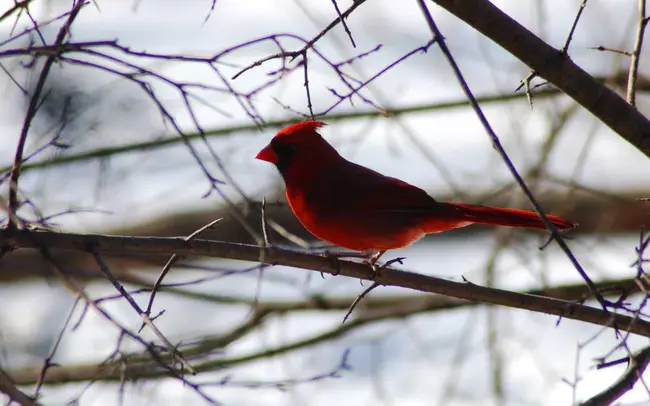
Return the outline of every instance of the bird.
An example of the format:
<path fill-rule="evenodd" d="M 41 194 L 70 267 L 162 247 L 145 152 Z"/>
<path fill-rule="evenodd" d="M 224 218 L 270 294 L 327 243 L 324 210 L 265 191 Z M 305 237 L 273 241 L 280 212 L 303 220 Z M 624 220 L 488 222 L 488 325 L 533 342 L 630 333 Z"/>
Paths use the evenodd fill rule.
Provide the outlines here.
<path fill-rule="evenodd" d="M 345 159 L 316 131 L 326 123 L 310 120 L 293 124 L 279 130 L 268 144 L 256 155 L 256 159 L 268 162 L 275 166 L 284 180 L 289 206 L 304 228 L 319 239 L 354 252 L 338 255 L 364 258 L 373 268 L 378 259 L 388 250 L 406 247 L 428 234 L 442 232 L 474 224 L 490 225 L 545 230 L 546 226 L 537 213 L 524 210 L 450 202 L 439 202 L 419 188 L 394 177 L 390 177 Z M 547 219 L 561 232 L 576 227 L 577 223 L 555 215 L 546 215 Z"/>

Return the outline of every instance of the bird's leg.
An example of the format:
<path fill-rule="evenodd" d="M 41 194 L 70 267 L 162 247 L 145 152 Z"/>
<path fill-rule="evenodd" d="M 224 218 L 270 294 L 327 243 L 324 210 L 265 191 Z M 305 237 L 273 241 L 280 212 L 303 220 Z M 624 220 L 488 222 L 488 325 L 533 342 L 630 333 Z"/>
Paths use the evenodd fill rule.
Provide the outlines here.
<path fill-rule="evenodd" d="M 329 258 L 335 271 L 333 275 L 337 275 L 340 271 L 340 267 L 339 258 L 360 258 L 372 268 L 375 273 L 379 270 L 376 265 L 377 260 L 386 252 L 384 251 L 365 250 L 356 252 L 352 251 L 340 251 L 336 252 L 332 251 L 326 251 L 324 254 L 325 257 Z"/>
<path fill-rule="evenodd" d="M 365 262 L 369 264 L 374 270 L 376 262 L 380 259 L 379 258 L 387 251 L 385 250 L 381 250 L 383 251 L 377 251 L 369 253 L 365 253 Z M 363 251 L 362 254 L 364 254 Z"/>
<path fill-rule="evenodd" d="M 367 253 L 366 252 L 366 257 L 364 260 L 365 264 L 366 263 L 370 266 L 373 271 L 374 275 L 372 279 L 374 280 L 378 274 L 381 267 L 378 267 L 376 264 L 379 259 L 386 251 L 387 250 L 380 250 L 382 251 L 378 251 Z"/>
<path fill-rule="evenodd" d="M 377 263 L 380 258 L 387 250 L 373 251 L 367 251 L 353 252 L 333 252 L 327 251 L 324 255 L 330 259 L 334 268 L 336 269 L 336 273 L 334 275 L 340 273 L 340 265 L 337 261 L 341 258 L 362 258 L 364 263 L 368 264 L 372 269 L 376 276 L 381 269 L 389 266 L 397 262 L 401 264 L 404 257 L 398 257 L 388 261 L 384 264 L 378 267 Z"/>

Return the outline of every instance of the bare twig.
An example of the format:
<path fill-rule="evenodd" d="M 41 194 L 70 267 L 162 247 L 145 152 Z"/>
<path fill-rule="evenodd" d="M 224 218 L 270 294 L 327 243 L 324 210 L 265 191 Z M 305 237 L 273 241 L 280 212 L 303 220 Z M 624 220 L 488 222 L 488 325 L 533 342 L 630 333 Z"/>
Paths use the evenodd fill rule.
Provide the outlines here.
<path fill-rule="evenodd" d="M 435 0 L 433 1 L 506 49 L 536 72 L 568 95 L 644 154 L 650 157 L 650 143 L 647 138 L 650 133 L 650 120 L 631 106 L 614 91 L 599 83 L 593 77 L 556 49 L 550 46 L 514 20 L 488 0 Z"/>
<path fill-rule="evenodd" d="M 345 20 L 338 6 L 337 1 L 338 0 L 332 0 L 332 2 L 334 6 L 341 23 L 343 26 L 345 31 L 348 36 L 353 47 L 356 48 L 356 45 L 351 32 L 345 21 Z"/>
<path fill-rule="evenodd" d="M 650 347 L 646 347 L 631 355 L 628 360 L 629 364 L 626 370 L 618 380 L 606 389 L 588 400 L 582 403 L 581 406 L 594 406 L 607 405 L 611 404 L 633 388 L 633 387 L 641 377 L 650 362 Z"/>
<path fill-rule="evenodd" d="M 211 404 L 216 404 L 216 402 L 202 391 L 201 388 L 189 381 L 178 371 L 164 362 L 159 353 L 159 348 L 143 339 L 122 325 L 100 306 L 88 296 L 82 287 L 78 286 L 78 283 L 69 277 L 63 269 L 58 261 L 52 256 L 49 248 L 42 244 L 37 243 L 32 239 L 33 235 L 29 234 L 26 237 L 34 243 L 33 248 L 37 249 L 45 261 L 51 265 L 51 269 L 62 285 L 74 293 L 85 302 L 86 308 L 92 308 L 97 311 L 100 315 L 120 331 L 120 337 L 128 336 L 143 346 L 153 361 L 167 376 L 171 376 L 181 381 L 193 389 L 198 394 Z M 8 234 L 21 233 L 26 230 L 23 223 L 23 230 L 0 230 L 0 232 Z M 39 367 L 38 380 L 43 380 L 42 374 L 43 369 Z M 44 380 L 48 381 L 49 377 L 45 376 Z M 86 246 L 87 250 L 91 245 Z"/>
<path fill-rule="evenodd" d="M 631 53 L 627 93 L 627 100 L 631 106 L 636 107 L 636 87 L 638 72 L 645 30 L 650 20 L 650 16 L 647 15 L 646 10 L 646 0 L 638 0 L 639 16 L 639 21 L 637 27 L 636 39 L 633 51 Z"/>
<path fill-rule="evenodd" d="M 150 317 L 153 304 L 156 294 L 160 287 L 165 277 L 171 268 L 172 265 L 180 259 L 183 258 L 175 254 L 169 258 L 169 259 L 162 269 L 159 275 L 152 288 L 151 293 L 147 307 L 144 313 Z M 190 241 L 198 236 L 205 231 L 210 229 L 222 220 L 222 217 L 211 222 L 200 228 L 185 238 L 185 241 Z M 140 328 L 141 330 L 144 326 L 144 321 Z"/>
<path fill-rule="evenodd" d="M 313 49 L 315 43 L 347 17 L 358 7 L 363 4 L 367 0 L 356 0 L 349 8 L 336 19 L 334 20 L 318 34 L 313 38 L 305 43 L 301 49 L 289 52 L 285 51 L 263 58 L 253 63 L 241 70 L 232 77 L 232 79 L 236 79 L 245 72 L 253 68 L 261 65 L 265 62 L 275 59 L 280 59 L 289 58 L 292 60 L 301 55 L 306 55 L 306 53 L 309 49 Z"/>
<path fill-rule="evenodd" d="M 6 394 L 9 398 L 9 403 L 15 402 L 22 406 L 37 406 L 38 404 L 33 398 L 27 395 L 23 392 L 17 388 L 15 384 L 11 378 L 4 370 L 0 368 L 0 393 Z"/>
<path fill-rule="evenodd" d="M 566 54 L 568 53 L 568 50 L 579 21 L 586 6 L 588 0 L 582 0 L 575 18 L 573 22 L 572 26 L 566 39 L 563 48 L 561 49 L 561 53 Z"/>
<path fill-rule="evenodd" d="M 106 264 L 101 257 L 95 250 L 91 250 L 96 261 L 102 271 L 120 294 L 131 306 L 136 311 L 143 321 L 165 345 L 174 360 L 179 360 L 185 369 L 186 368 L 191 374 L 196 374 L 195 370 L 190 365 L 185 359 L 155 325 L 149 316 L 149 315 L 144 312 L 137 303 L 114 276 Z"/>
<path fill-rule="evenodd" d="M 32 0 L 23 0 L 21 1 L 15 0 L 14 3 L 13 7 L 10 8 L 0 15 L 0 23 L 9 17 L 10 17 L 15 13 L 19 14 L 28 7 Z"/>
<path fill-rule="evenodd" d="M 568 55 L 568 50 L 579 21 L 582 14 L 587 4 L 587 0 L 583 0 L 579 7 L 579 8 L 563 47 L 560 52 L 560 53 L 564 55 Z M 533 69 L 525 78 L 521 80 L 519 85 L 515 90 L 516 93 L 518 91 L 523 87 L 531 108 L 533 105 L 531 89 L 531 82 L 540 75 Z"/>
<path fill-rule="evenodd" d="M 69 325 L 75 310 L 80 301 L 80 297 L 78 295 L 68 314 L 61 329 L 54 342 L 47 357 L 45 358 L 37 384 L 36 383 L 35 394 L 38 395 L 42 387 L 47 373 L 49 369 L 56 365 L 53 361 L 53 359 L 57 351 L 62 340 L 63 336 Z"/>
<path fill-rule="evenodd" d="M 354 309 L 357 305 L 366 295 L 379 286 L 381 285 L 376 282 L 369 287 L 360 294 L 353 302 L 350 306 L 347 313 L 346 314 L 343 319 L 342 324 L 346 322 L 348 318 L 352 313 Z"/>

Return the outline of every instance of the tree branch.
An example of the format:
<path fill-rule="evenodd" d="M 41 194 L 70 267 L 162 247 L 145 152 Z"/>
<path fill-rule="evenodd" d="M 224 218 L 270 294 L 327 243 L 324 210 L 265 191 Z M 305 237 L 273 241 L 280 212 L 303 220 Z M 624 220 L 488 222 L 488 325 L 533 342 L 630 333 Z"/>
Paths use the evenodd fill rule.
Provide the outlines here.
<path fill-rule="evenodd" d="M 340 260 L 340 275 L 374 281 L 381 285 L 402 287 L 418 291 L 441 294 L 466 300 L 477 301 L 553 315 L 617 329 L 644 336 L 650 337 L 650 323 L 640 319 L 617 314 L 613 314 L 591 307 L 561 300 L 484 287 L 469 283 L 461 283 L 419 274 L 387 268 L 376 275 L 371 268 L 363 264 Z M 261 247 L 256 246 L 198 239 L 186 242 L 184 238 L 134 237 L 63 233 L 40 231 L 18 230 L 14 231 L 0 230 L 0 245 L 16 248 L 40 248 L 72 250 L 108 254 L 150 254 L 215 257 L 255 262 L 259 260 Z M 333 268 L 331 262 L 327 257 L 277 248 L 265 248 L 265 263 L 272 265 L 284 265 L 323 273 L 336 274 L 339 270 Z"/>
<path fill-rule="evenodd" d="M 546 79 L 580 104 L 645 155 L 650 157 L 650 121 L 615 92 L 599 82 L 558 50 L 552 47 L 503 12 L 487 0 L 467 0 L 463 1 L 445 0 L 432 0 L 437 4 L 491 39 L 531 68 L 540 76 Z"/>
<path fill-rule="evenodd" d="M 636 353 L 630 356 L 628 367 L 624 373 L 616 382 L 606 389 L 583 403 L 579 406 L 591 406 L 608 405 L 614 402 L 631 389 L 641 377 L 647 366 L 650 362 L 650 347 L 645 347 Z"/>
<path fill-rule="evenodd" d="M 15 402 L 22 406 L 35 406 L 39 404 L 33 399 L 18 389 L 15 385 L 12 379 L 0 368 L 0 393 L 4 393 L 10 398 L 9 403 Z"/>

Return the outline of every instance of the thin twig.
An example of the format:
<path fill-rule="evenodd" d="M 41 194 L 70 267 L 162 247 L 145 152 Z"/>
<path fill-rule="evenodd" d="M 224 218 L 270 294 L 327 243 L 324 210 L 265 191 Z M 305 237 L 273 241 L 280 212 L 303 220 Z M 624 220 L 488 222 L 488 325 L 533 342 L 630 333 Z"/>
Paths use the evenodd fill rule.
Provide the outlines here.
<path fill-rule="evenodd" d="M 125 327 L 88 296 L 82 287 L 78 286 L 77 282 L 69 277 L 63 268 L 51 253 L 49 247 L 31 240 L 34 244 L 33 248 L 38 249 L 45 261 L 52 265 L 51 269 L 63 285 L 83 299 L 87 307 L 90 307 L 97 311 L 101 316 L 113 325 L 120 331 L 120 336 L 127 336 L 139 343 L 144 347 L 156 366 L 160 367 L 166 376 L 171 376 L 179 380 L 193 389 L 199 395 L 212 404 L 216 404 L 216 402 L 202 391 L 199 387 L 186 379 L 182 373 L 165 363 L 160 354 L 159 348 L 153 344 L 146 341 L 138 335 Z M 46 376 L 45 382 L 49 382 L 49 376 Z M 20 234 L 23 231 L 16 231 Z M 34 237 L 31 234 L 29 238 Z M 92 245 L 86 245 L 87 248 Z"/>
<path fill-rule="evenodd" d="M 63 336 L 66 331 L 74 313 L 81 299 L 78 294 L 69 312 L 57 337 L 51 347 L 50 351 L 44 361 L 38 381 L 34 392 L 38 396 L 39 393 L 43 385 L 48 370 L 52 367 L 56 365 L 53 361 L 54 356 L 56 353 L 62 340 Z"/>
<path fill-rule="evenodd" d="M 581 404 L 581 406 L 594 406 L 607 405 L 611 404 L 633 388 L 633 387 L 641 377 L 646 368 L 650 362 L 650 347 L 645 347 L 629 357 L 629 363 L 627 369 L 619 379 L 613 384 L 603 391 Z"/>
<path fill-rule="evenodd" d="M 346 314 L 343 319 L 342 324 L 346 322 L 349 317 L 352 313 L 355 308 L 366 295 L 376 288 L 380 286 L 380 284 L 376 282 L 375 282 L 360 294 L 353 302 L 350 306 Z"/>
<path fill-rule="evenodd" d="M 174 360 L 179 360 L 185 369 L 186 368 L 191 374 L 197 374 L 191 366 L 180 353 L 176 348 L 162 333 L 155 325 L 149 315 L 144 312 L 137 303 L 114 276 L 107 265 L 96 251 L 92 249 L 92 253 L 97 263 L 102 271 L 120 294 L 131 306 L 136 311 L 143 321 L 164 344 Z"/>
<path fill-rule="evenodd" d="M 645 155 L 650 157 L 650 145 L 647 134 L 650 134 L 650 120 L 630 105 L 627 101 L 605 85 L 598 83 L 596 79 L 571 60 L 510 17 L 493 2 L 486 0 L 432 0 L 445 9 L 505 49 L 559 89 L 579 103 L 606 125 Z"/>
<path fill-rule="evenodd" d="M 639 20 L 637 28 L 636 38 L 634 48 L 631 54 L 627 91 L 627 95 L 626 97 L 629 104 L 636 108 L 636 87 L 638 72 L 645 30 L 650 20 L 650 16 L 646 15 L 646 0 L 638 0 L 639 16 Z"/>
<path fill-rule="evenodd" d="M 587 0 L 582 0 L 577 13 L 563 47 L 560 53 L 567 54 L 568 50 L 579 21 L 582 14 L 587 4 Z"/>
<path fill-rule="evenodd" d="M 171 268 L 172 265 L 183 257 L 173 254 L 169 259 L 162 269 L 159 275 L 152 288 L 151 293 L 147 307 L 144 313 L 150 317 L 154 300 L 157 292 L 160 288 L 165 277 Z M 222 218 L 219 218 L 211 222 L 198 229 L 184 239 L 184 241 L 190 241 L 198 236 L 205 231 L 210 229 L 222 220 Z M 140 331 L 144 326 L 144 321 L 140 328 Z"/>
<path fill-rule="evenodd" d="M 332 0 L 332 2 L 334 6 L 341 23 L 343 25 L 344 29 L 350 40 L 353 47 L 356 48 L 356 45 L 351 32 L 345 21 L 345 20 L 339 8 L 336 0 Z"/>

